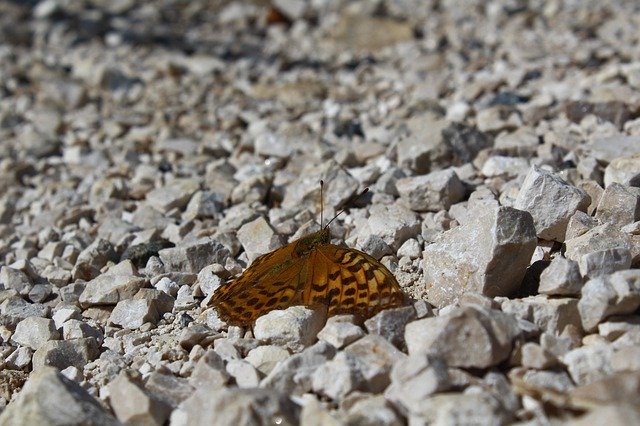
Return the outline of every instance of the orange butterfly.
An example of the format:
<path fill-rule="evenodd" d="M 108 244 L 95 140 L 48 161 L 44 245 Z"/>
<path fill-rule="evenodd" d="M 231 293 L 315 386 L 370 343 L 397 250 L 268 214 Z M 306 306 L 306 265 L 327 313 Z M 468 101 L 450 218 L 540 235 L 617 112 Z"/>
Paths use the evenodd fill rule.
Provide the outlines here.
<path fill-rule="evenodd" d="M 326 305 L 329 316 L 341 313 L 355 314 L 367 318 L 384 309 L 401 306 L 404 302 L 404 296 L 396 279 L 388 269 L 373 257 L 361 251 L 331 244 L 329 225 L 342 211 L 318 231 L 256 258 L 244 273 L 231 282 L 217 289 L 211 300 L 220 317 L 230 325 L 249 325 L 262 315 L 272 310 L 298 305 Z"/>

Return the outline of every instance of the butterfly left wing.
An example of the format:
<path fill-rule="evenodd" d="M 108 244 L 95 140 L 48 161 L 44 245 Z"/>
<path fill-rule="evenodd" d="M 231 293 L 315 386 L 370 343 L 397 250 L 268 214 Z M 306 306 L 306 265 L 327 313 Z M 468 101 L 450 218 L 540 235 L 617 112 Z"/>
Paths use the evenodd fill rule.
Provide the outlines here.
<path fill-rule="evenodd" d="M 247 325 L 252 323 L 260 316 L 273 309 L 283 309 L 291 305 L 299 304 L 300 295 L 299 288 L 302 284 L 307 265 L 301 259 L 293 256 L 294 242 L 259 257 L 238 277 L 231 282 L 217 289 L 210 303 L 215 307 L 220 317 L 229 324 L 236 325 Z"/>
<path fill-rule="evenodd" d="M 302 296 L 302 300 L 305 305 L 321 303 L 328 305 L 328 314 L 333 315 L 341 313 L 357 314 L 367 318 L 384 309 L 402 306 L 404 302 L 404 296 L 396 279 L 390 271 L 376 259 L 365 253 L 355 249 L 326 244 L 319 247 L 310 254 L 309 264 L 312 269 L 307 275 L 307 279 Z"/>

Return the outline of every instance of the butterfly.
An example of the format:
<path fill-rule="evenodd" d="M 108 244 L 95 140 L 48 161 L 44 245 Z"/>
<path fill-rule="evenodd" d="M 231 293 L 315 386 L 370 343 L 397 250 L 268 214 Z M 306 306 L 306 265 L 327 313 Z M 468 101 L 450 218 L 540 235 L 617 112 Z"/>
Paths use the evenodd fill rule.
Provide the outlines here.
<path fill-rule="evenodd" d="M 353 314 L 367 318 L 384 309 L 402 306 L 404 302 L 404 295 L 394 275 L 380 262 L 363 251 L 331 244 L 330 224 L 342 211 L 318 231 L 256 258 L 242 274 L 231 282 L 218 288 L 212 297 L 211 302 L 222 320 L 231 325 L 250 325 L 259 317 L 272 310 L 298 305 L 326 307 L 328 316 L 344 313 Z"/>

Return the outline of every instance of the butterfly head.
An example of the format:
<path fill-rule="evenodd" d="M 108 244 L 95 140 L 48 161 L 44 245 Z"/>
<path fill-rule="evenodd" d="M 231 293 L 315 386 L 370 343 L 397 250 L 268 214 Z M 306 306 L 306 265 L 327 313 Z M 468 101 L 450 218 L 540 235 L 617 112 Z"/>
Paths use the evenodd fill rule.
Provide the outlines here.
<path fill-rule="evenodd" d="M 326 226 L 320 230 L 312 234 L 302 238 L 298 241 L 295 248 L 295 252 L 299 255 L 303 255 L 309 252 L 315 248 L 321 245 L 329 244 L 331 240 L 331 236 L 330 231 Z"/>

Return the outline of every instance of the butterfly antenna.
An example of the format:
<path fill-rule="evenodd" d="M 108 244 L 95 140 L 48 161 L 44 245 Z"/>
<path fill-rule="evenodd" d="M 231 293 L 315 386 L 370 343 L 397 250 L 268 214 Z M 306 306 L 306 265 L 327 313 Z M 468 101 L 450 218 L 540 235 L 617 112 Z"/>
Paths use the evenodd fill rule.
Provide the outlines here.
<path fill-rule="evenodd" d="M 370 190 L 367 186 L 366 188 L 358 194 L 353 196 L 348 199 L 344 206 L 324 227 L 324 228 L 328 228 L 329 225 L 352 204 L 363 196 Z"/>
<path fill-rule="evenodd" d="M 321 216 L 320 225 L 322 229 L 323 217 L 323 193 L 324 181 L 322 180 L 320 180 L 320 187 L 321 197 L 320 201 L 321 207 Z"/>

